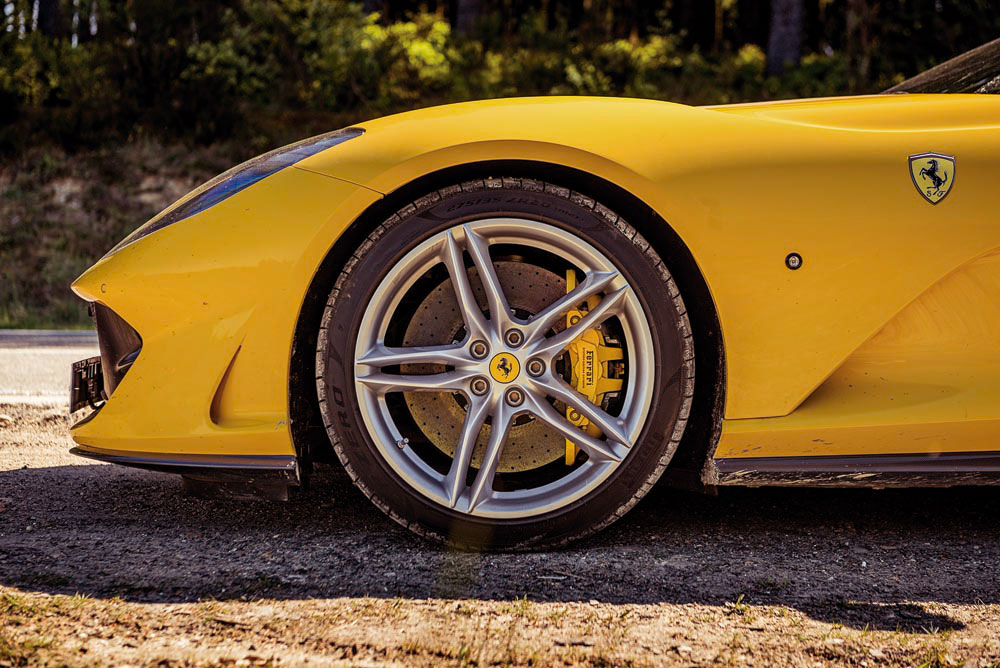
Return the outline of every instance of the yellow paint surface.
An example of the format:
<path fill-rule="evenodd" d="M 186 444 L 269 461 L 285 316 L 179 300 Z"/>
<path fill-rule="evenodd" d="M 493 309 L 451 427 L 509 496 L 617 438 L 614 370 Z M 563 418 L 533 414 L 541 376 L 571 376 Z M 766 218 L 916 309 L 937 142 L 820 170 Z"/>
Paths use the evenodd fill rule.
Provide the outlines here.
<path fill-rule="evenodd" d="M 865 341 L 910 302 L 964 262 L 1000 246 L 1000 231 L 989 199 L 1000 167 L 1000 97 L 983 95 L 898 95 L 700 108 L 643 100 L 579 98 L 531 98 L 451 105 L 408 113 L 362 124 L 367 134 L 300 163 L 302 167 L 352 181 L 387 193 L 421 175 L 470 162 L 501 159 L 546 161 L 577 168 L 623 187 L 656 210 L 690 248 L 708 284 L 722 322 L 727 361 L 726 417 L 730 419 L 788 415 Z M 954 155 L 961 166 L 957 188 L 937 206 L 931 206 L 914 191 L 908 156 L 931 151 Z M 793 273 L 784 266 L 784 257 L 792 251 L 802 254 L 805 266 Z"/>
<path fill-rule="evenodd" d="M 1000 449 L 1000 253 L 993 252 L 971 262 L 923 294 L 867 342 L 791 415 L 775 418 L 726 421 L 716 457 L 757 457 L 989 451 Z"/>
<path fill-rule="evenodd" d="M 719 313 L 726 352 L 726 421 L 720 454 L 881 452 L 992 448 L 997 416 L 996 336 L 974 349 L 957 340 L 949 348 L 935 339 L 896 348 L 886 333 L 904 322 L 925 337 L 960 312 L 967 326 L 996 332 L 1000 320 L 993 311 L 969 310 L 951 297 L 921 316 L 906 316 L 949 276 L 960 276 L 973 261 L 1000 247 L 1000 229 L 992 202 L 1000 161 L 1000 99 L 996 96 L 900 95 L 702 108 L 630 99 L 546 98 L 489 101 L 428 109 L 364 123 L 365 135 L 307 159 L 185 221 L 163 229 L 97 263 L 72 286 L 84 298 L 105 303 L 141 332 L 144 351 L 100 415 L 72 432 L 77 442 L 110 449 L 187 453 L 289 454 L 288 385 L 292 335 L 307 286 L 328 251 L 350 224 L 380 196 L 439 169 L 492 160 L 540 161 L 573 167 L 617 184 L 650 206 L 678 233 L 699 264 Z M 929 151 L 957 157 L 953 189 L 933 207 L 915 191 L 908 157 Z M 783 263 L 789 252 L 801 253 L 804 267 L 790 272 Z"/>
<path fill-rule="evenodd" d="M 196 216 L 160 230 L 98 262 L 74 283 L 73 288 L 82 298 L 105 303 L 140 332 L 143 344 L 139 357 L 96 418 L 72 430 L 73 439 L 81 444 L 108 449 L 157 453 L 279 455 L 294 454 L 288 426 L 288 389 L 290 344 L 306 286 L 346 220 L 352 220 L 379 195 L 336 179 L 288 168 Z"/>

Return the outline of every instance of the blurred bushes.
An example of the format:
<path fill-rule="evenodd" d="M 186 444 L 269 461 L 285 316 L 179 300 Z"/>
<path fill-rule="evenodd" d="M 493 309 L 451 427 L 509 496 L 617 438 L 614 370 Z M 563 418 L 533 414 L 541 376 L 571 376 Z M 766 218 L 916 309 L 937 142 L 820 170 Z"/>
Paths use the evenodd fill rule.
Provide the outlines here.
<path fill-rule="evenodd" d="M 680 37 L 667 22 L 650 28 L 643 38 L 583 41 L 561 21 L 553 29 L 537 11 L 521 18 L 517 32 L 498 40 L 492 15 L 484 16 L 475 34 L 459 38 L 440 14 L 419 13 L 389 24 L 357 5 L 333 0 L 232 0 L 208 3 L 148 1 L 128 3 L 116 13 L 117 4 L 102 0 L 97 32 L 73 47 L 68 38 L 8 28 L 0 37 L 0 150 L 17 153 L 41 137 L 71 148 L 147 136 L 203 142 L 249 137 L 248 153 L 311 132 L 412 107 L 452 101 L 518 95 L 625 95 L 703 104 L 877 90 L 902 77 L 889 69 L 870 70 L 862 81 L 848 63 L 853 54 L 808 55 L 798 67 L 779 78 L 766 78 L 764 52 L 753 43 L 712 55 L 681 47 Z"/>
<path fill-rule="evenodd" d="M 389 19 L 340 0 L 0 0 L 0 327 L 87 325 L 86 309 L 66 288 L 71 279 L 139 224 L 197 184 L 238 161 L 289 141 L 388 113 L 445 102 L 520 95 L 598 95 L 631 96 L 704 104 L 878 91 L 918 71 L 1000 34 L 1000 15 L 993 0 L 808 0 L 803 62 L 778 77 L 766 77 L 767 15 L 754 0 L 715 0 L 686 0 L 545 0 L 483 0 L 473 28 L 462 36 L 453 32 L 455 2 L 427 0 L 441 12 L 421 12 L 418 0 L 367 2 L 393 12 Z"/>

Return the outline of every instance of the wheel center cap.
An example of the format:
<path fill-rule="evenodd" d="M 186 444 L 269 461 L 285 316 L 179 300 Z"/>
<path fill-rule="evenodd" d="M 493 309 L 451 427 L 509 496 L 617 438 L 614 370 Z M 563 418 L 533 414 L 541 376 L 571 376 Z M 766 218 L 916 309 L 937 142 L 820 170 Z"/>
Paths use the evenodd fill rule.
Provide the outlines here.
<path fill-rule="evenodd" d="M 520 366 L 516 357 L 510 353 L 502 352 L 494 356 L 491 360 L 489 366 L 490 374 L 495 381 L 502 383 L 508 383 L 516 379 L 520 371 Z"/>

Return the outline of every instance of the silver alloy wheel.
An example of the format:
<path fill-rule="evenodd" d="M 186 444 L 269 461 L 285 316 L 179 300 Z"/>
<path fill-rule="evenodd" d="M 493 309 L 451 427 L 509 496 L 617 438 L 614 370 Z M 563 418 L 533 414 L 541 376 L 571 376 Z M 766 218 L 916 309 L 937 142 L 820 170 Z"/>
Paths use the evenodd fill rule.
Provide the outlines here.
<path fill-rule="evenodd" d="M 547 224 L 516 218 L 492 218 L 456 226 L 438 233 L 417 246 L 392 267 L 377 288 L 363 315 L 355 349 L 355 384 L 365 425 L 379 453 L 408 486 L 445 507 L 480 517 L 513 519 L 539 515 L 566 506 L 593 491 L 612 474 L 634 447 L 645 422 L 653 390 L 654 353 L 649 323 L 634 291 L 614 264 L 601 252 L 572 233 Z M 626 376 L 620 408 L 614 416 L 590 402 L 556 373 L 554 361 L 582 334 L 616 316 L 626 343 Z M 512 421 L 530 415 L 575 443 L 586 455 L 585 461 L 557 479 L 537 487 L 507 491 L 494 491 L 494 479 Z M 464 340 L 450 345 L 389 347 L 384 343 L 389 324 L 407 291 L 430 270 L 441 263 L 447 269 L 465 325 Z M 541 249 L 566 260 L 584 275 L 577 288 L 528 318 L 520 318 L 510 310 L 488 250 L 497 244 Z M 466 413 L 448 473 L 440 473 L 410 448 L 385 399 L 389 393 L 421 391 L 451 392 L 463 395 Z M 548 399 L 558 401 L 580 413 L 600 429 L 605 438 L 595 438 L 569 422 Z M 551 335 L 568 310 L 597 295 L 601 299 L 578 323 Z M 389 366 L 429 363 L 447 365 L 447 372 L 426 374 L 397 374 L 384 371 Z M 487 423 L 491 426 L 481 465 L 471 484 L 467 484 L 475 443 Z M 478 305 L 463 257 L 469 254 L 486 295 L 487 314 Z M 503 354 L 515 373 L 508 383 L 491 380 L 491 364 Z M 524 368 L 531 358 L 543 361 L 545 370 L 535 377 Z M 476 357 L 470 348 L 485 340 L 491 352 L 485 357 Z M 472 392 L 472 381 L 486 378 L 490 388 L 481 394 Z M 516 348 L 508 344 L 511 329 L 524 335 Z M 509 401 L 511 389 L 520 390 L 520 402 Z"/>

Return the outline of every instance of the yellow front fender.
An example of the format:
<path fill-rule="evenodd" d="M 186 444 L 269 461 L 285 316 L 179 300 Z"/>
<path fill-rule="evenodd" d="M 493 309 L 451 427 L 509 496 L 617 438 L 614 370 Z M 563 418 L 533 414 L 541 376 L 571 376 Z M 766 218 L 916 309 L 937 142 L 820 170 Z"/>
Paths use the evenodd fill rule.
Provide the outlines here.
<path fill-rule="evenodd" d="M 98 416 L 73 428 L 73 438 L 80 444 L 110 450 L 185 454 L 294 455 L 288 424 L 288 384 L 291 343 L 306 287 L 332 244 L 348 224 L 380 196 L 376 192 L 333 178 L 292 168 L 280 172 L 192 218 L 159 230 L 97 263 L 72 285 L 80 297 L 107 305 L 141 333 L 143 350 Z"/>
<path fill-rule="evenodd" d="M 637 99 L 537 98 L 452 105 L 413 112 L 366 123 L 365 137 L 302 162 L 301 167 L 343 178 L 384 193 L 434 171 L 485 160 L 530 160 L 573 167 L 616 184 L 656 210 L 690 249 L 714 298 L 722 325 L 727 361 L 727 419 L 778 417 L 790 413 L 858 348 L 912 300 L 961 265 L 1000 245 L 1000 234 L 989 203 L 1000 155 L 1000 100 L 994 96 L 930 95 L 834 99 L 702 109 Z M 959 156 L 960 183 L 939 207 L 929 206 L 913 187 L 906 156 L 931 150 Z M 804 267 L 789 272 L 783 261 L 792 251 L 803 255 Z"/>

